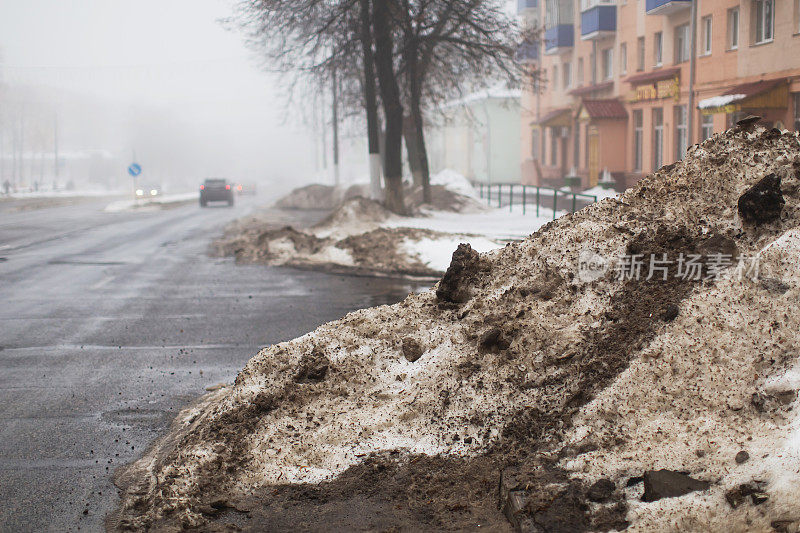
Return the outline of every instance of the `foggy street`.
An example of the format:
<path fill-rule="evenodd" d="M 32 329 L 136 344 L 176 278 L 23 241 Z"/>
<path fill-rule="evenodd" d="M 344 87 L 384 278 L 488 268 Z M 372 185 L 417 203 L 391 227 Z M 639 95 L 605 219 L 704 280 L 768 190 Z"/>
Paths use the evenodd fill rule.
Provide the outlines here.
<path fill-rule="evenodd" d="M 101 530 L 104 517 L 118 501 L 110 478 L 115 468 L 137 458 L 157 435 L 164 432 L 178 411 L 218 383 L 229 383 L 260 347 L 296 337 L 353 309 L 398 301 L 414 288 L 403 281 L 357 278 L 261 266 L 236 266 L 232 260 L 208 257 L 207 246 L 229 220 L 242 216 L 266 198 L 240 200 L 234 208 L 199 208 L 196 203 L 163 210 L 111 213 L 102 212 L 109 199 L 35 210 L 18 210 L 13 202 L 0 202 L 0 493 L 0 531 L 34 531 Z"/>

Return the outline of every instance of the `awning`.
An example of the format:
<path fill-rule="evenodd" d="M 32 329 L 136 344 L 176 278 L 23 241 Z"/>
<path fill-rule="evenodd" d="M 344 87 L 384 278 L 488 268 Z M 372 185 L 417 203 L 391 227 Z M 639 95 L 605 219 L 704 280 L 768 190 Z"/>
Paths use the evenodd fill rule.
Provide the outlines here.
<path fill-rule="evenodd" d="M 785 77 L 777 79 L 757 81 L 736 86 L 721 95 L 703 99 L 698 103 L 698 107 L 704 114 L 731 113 L 738 111 L 744 108 L 755 109 L 775 108 L 779 109 L 788 107 L 788 81 Z"/>
<path fill-rule="evenodd" d="M 571 120 L 572 108 L 567 107 L 554 110 L 547 113 L 537 122 L 541 127 L 562 126 L 569 126 Z"/>
<path fill-rule="evenodd" d="M 673 78 L 680 73 L 680 67 L 674 67 L 672 68 L 660 69 L 645 73 L 633 75 L 625 79 L 626 82 L 636 85 L 651 83 L 663 80 Z"/>
<path fill-rule="evenodd" d="M 584 87 L 580 87 L 572 90 L 567 93 L 576 96 L 581 96 L 608 89 L 613 88 L 614 82 L 612 81 L 608 81 L 601 83 L 592 85 Z"/>
<path fill-rule="evenodd" d="M 616 99 L 584 99 L 579 110 L 579 118 L 584 119 L 626 119 L 628 115 L 624 106 L 620 100 Z"/>

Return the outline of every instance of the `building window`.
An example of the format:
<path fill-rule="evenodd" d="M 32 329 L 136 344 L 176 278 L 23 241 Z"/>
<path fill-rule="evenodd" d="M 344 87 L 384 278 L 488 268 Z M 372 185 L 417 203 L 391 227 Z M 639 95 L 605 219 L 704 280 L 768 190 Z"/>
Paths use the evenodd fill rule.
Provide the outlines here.
<path fill-rule="evenodd" d="M 688 23 L 675 28 L 675 63 L 680 63 L 689 60 L 691 53 L 691 47 L 689 27 Z"/>
<path fill-rule="evenodd" d="M 645 67 L 645 37 L 639 37 L 637 41 L 637 71 L 643 71 Z"/>
<path fill-rule="evenodd" d="M 580 163 L 580 125 L 578 121 L 575 121 L 573 129 L 573 166 L 577 168 Z"/>
<path fill-rule="evenodd" d="M 683 105 L 674 107 L 675 141 L 675 160 L 682 160 L 688 148 L 688 115 L 687 106 Z"/>
<path fill-rule="evenodd" d="M 539 160 L 540 156 L 540 129 L 532 129 L 531 146 L 531 156 L 533 160 Z"/>
<path fill-rule="evenodd" d="M 584 82 L 584 61 L 583 57 L 578 59 L 577 70 L 577 81 L 579 86 L 582 86 Z"/>
<path fill-rule="evenodd" d="M 713 115 L 701 115 L 701 140 L 704 141 L 712 137 L 713 135 Z"/>
<path fill-rule="evenodd" d="M 774 0 L 755 0 L 754 5 L 755 25 L 755 43 L 758 44 L 768 42 L 773 39 L 774 1 Z"/>
<path fill-rule="evenodd" d="M 794 106 L 794 130 L 800 132 L 800 93 L 793 94 Z"/>
<path fill-rule="evenodd" d="M 704 55 L 710 55 L 712 52 L 712 16 L 707 16 L 702 19 L 702 53 Z"/>
<path fill-rule="evenodd" d="M 662 65 L 663 55 L 663 37 L 662 32 L 656 32 L 654 38 L 654 65 L 658 67 Z"/>
<path fill-rule="evenodd" d="M 738 49 L 739 35 L 739 8 L 734 8 L 729 10 L 728 11 L 727 19 L 728 21 L 728 49 L 733 50 Z"/>
<path fill-rule="evenodd" d="M 603 50 L 602 55 L 602 65 L 603 79 L 608 80 L 612 79 L 613 75 L 613 48 L 608 48 Z"/>
<path fill-rule="evenodd" d="M 627 43 L 620 43 L 620 74 L 625 75 L 627 72 Z"/>
<path fill-rule="evenodd" d="M 584 137 L 585 141 L 584 148 L 585 148 L 584 153 L 584 168 L 589 169 L 589 130 L 590 126 L 588 122 L 584 126 Z"/>
<path fill-rule="evenodd" d="M 557 65 L 553 65 L 552 70 L 552 88 L 554 91 L 557 87 L 558 75 L 558 70 Z"/>
<path fill-rule="evenodd" d="M 571 63 L 563 63 L 562 68 L 563 88 L 567 88 L 571 87 L 572 83 L 572 74 Z"/>
<path fill-rule="evenodd" d="M 663 108 L 653 108 L 652 111 L 653 133 L 653 157 L 652 155 L 653 171 L 657 170 L 663 166 Z"/>
<path fill-rule="evenodd" d="M 558 150 L 558 128 L 554 127 L 550 128 L 551 152 L 551 166 L 557 166 Z"/>
<path fill-rule="evenodd" d="M 800 0 L 795 0 L 794 17 L 794 26 L 796 34 L 800 34 Z"/>
<path fill-rule="evenodd" d="M 642 171 L 643 149 L 643 110 L 633 110 L 634 136 L 633 140 L 634 152 L 634 171 Z"/>

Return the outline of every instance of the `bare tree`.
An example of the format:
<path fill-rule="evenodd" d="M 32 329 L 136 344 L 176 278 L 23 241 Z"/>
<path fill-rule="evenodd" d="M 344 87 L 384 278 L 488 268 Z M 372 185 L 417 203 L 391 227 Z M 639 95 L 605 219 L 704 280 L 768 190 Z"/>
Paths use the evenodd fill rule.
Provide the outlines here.
<path fill-rule="evenodd" d="M 401 58 L 404 75 L 408 112 L 406 130 L 406 140 L 412 172 L 416 170 L 415 182 L 422 184 L 424 202 L 430 202 L 430 175 L 424 129 L 424 109 L 426 103 L 430 105 L 461 94 L 465 86 L 475 90 L 495 81 L 500 77 L 516 84 L 522 79 L 522 72 L 513 57 L 520 35 L 517 25 L 504 12 L 504 2 L 497 0 L 403 0 L 402 16 L 398 23 L 401 29 L 403 42 Z"/>
<path fill-rule="evenodd" d="M 339 96 L 348 108 L 359 107 L 365 112 L 373 196 L 378 193 L 380 140 L 379 99 L 384 121 L 383 166 L 386 208 L 398 213 L 405 214 L 402 178 L 402 144 L 405 137 L 410 166 L 416 182 L 422 185 L 424 201 L 430 202 L 430 179 L 424 129 L 424 109 L 461 93 L 464 87 L 479 88 L 500 76 L 518 81 L 520 72 L 512 56 L 520 35 L 514 23 L 504 12 L 504 1 L 498 0 L 241 0 L 236 18 L 252 47 L 265 54 L 271 69 L 291 75 L 293 95 L 300 80 L 312 79 L 318 87 L 328 87 L 334 74 L 338 79 Z"/>

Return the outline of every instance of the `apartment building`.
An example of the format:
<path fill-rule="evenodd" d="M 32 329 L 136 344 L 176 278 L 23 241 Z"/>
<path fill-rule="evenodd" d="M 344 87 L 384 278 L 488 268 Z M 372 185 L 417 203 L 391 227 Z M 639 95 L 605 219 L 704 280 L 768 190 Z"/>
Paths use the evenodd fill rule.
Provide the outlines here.
<path fill-rule="evenodd" d="M 764 125 L 799 130 L 800 126 L 800 0 L 519 0 L 520 15 L 528 26 L 544 21 L 538 47 L 528 43 L 524 55 L 533 68 L 540 68 L 543 80 L 539 91 L 529 90 L 523 95 L 522 142 L 522 182 L 562 186 L 566 175 L 581 177 L 581 187 L 593 187 L 606 169 L 611 173 L 620 188 L 629 186 L 646 174 L 682 158 L 689 146 L 729 127 L 744 114 L 762 115 Z"/>

